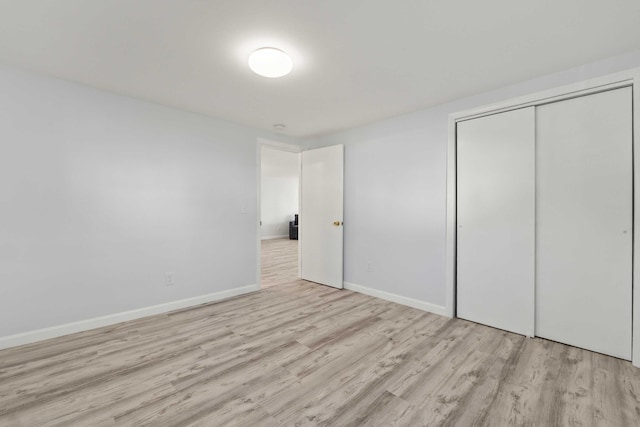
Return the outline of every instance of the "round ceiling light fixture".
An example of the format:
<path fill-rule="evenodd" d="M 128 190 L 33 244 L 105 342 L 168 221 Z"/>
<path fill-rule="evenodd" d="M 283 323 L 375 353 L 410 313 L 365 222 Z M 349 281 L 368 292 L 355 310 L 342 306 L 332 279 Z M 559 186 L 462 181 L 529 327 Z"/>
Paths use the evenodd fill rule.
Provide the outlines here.
<path fill-rule="evenodd" d="M 270 78 L 276 78 L 284 76 L 290 73 L 293 67 L 292 61 L 288 54 L 279 49 L 271 47 L 264 47 L 255 51 L 249 56 L 248 63 L 251 70 L 262 76 Z"/>

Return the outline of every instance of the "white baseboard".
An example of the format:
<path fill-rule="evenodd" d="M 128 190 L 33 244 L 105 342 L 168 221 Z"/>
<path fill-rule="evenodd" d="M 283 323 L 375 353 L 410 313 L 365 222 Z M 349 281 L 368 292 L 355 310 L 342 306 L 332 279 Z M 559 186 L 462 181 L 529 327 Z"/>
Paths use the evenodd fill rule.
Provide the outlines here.
<path fill-rule="evenodd" d="M 259 286 L 254 284 L 213 293 L 142 308 L 94 318 L 12 335 L 4 337 L 0 337 L 0 349 L 8 348 L 75 333 L 111 325 L 131 320 L 211 302 L 259 290 Z"/>
<path fill-rule="evenodd" d="M 344 288 L 352 291 L 361 293 L 396 303 L 425 311 L 444 316 L 450 317 L 447 313 L 446 307 L 437 305 L 423 301 L 418 300 L 367 287 L 347 282 L 343 282 Z"/>
<path fill-rule="evenodd" d="M 265 236 L 261 237 L 261 240 L 267 240 L 278 239 L 289 238 L 289 235 L 287 234 L 283 234 L 285 235 L 279 235 Z"/>

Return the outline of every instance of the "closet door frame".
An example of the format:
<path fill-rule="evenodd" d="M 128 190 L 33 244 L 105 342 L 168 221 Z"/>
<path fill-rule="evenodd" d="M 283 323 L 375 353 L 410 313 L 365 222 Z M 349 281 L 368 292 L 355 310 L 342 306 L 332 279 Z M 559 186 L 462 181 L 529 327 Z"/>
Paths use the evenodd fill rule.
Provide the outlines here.
<path fill-rule="evenodd" d="M 542 105 L 563 100 L 587 95 L 623 87 L 632 87 L 633 99 L 633 209 L 634 236 L 633 241 L 633 291 L 632 314 L 633 318 L 632 331 L 632 364 L 640 368 L 640 287 L 636 293 L 636 283 L 640 283 L 640 226 L 636 229 L 635 224 L 640 224 L 640 166 L 636 172 L 636 165 L 640 165 L 640 143 L 637 136 L 640 132 L 640 68 L 629 70 L 576 83 L 460 112 L 449 114 L 448 129 L 447 176 L 446 246 L 446 297 L 445 312 L 450 317 L 456 317 L 456 234 L 457 222 L 456 201 L 457 197 L 456 182 L 456 131 L 457 123 L 471 119 L 525 107 Z"/>

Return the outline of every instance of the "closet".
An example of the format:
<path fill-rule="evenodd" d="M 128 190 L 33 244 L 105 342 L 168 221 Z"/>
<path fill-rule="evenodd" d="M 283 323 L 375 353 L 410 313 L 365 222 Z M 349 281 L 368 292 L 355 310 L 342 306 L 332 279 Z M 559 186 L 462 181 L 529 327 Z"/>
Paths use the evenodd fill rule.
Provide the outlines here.
<path fill-rule="evenodd" d="M 456 122 L 457 219 L 456 232 L 456 284 L 458 317 L 529 336 L 536 336 L 631 360 L 632 335 L 633 137 L 632 87 L 628 86 L 496 113 Z"/>

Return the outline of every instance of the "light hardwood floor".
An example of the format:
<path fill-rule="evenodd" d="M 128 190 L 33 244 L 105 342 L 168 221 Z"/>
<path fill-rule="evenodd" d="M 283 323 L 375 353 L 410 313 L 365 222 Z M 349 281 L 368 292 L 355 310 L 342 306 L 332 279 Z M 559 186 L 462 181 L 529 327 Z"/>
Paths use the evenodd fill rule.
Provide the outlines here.
<path fill-rule="evenodd" d="M 640 426 L 640 373 L 628 362 L 541 339 L 531 339 L 458 319 L 450 319 L 348 291 L 341 291 L 295 279 L 296 241 L 265 241 L 265 288 L 261 291 L 210 304 L 99 329 L 0 352 L 0 426 L 96 426 L 127 425 L 176 426 L 283 426 L 306 425 L 343 426 L 522 426 Z"/>
<path fill-rule="evenodd" d="M 269 288 L 275 285 L 279 285 L 296 281 L 298 277 L 298 241 L 286 239 L 274 239 L 272 240 L 266 240 L 262 241 L 261 263 L 261 285 L 263 289 Z"/>

